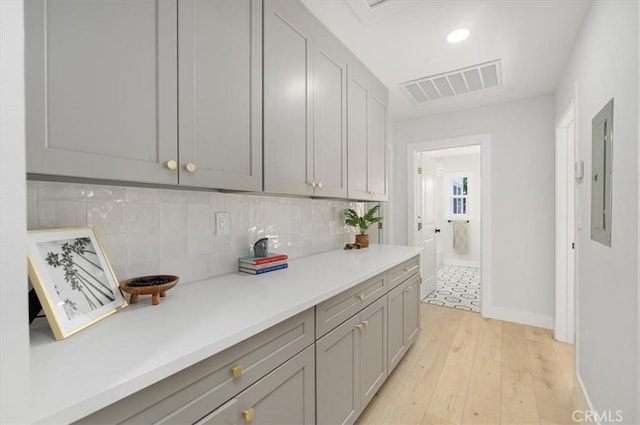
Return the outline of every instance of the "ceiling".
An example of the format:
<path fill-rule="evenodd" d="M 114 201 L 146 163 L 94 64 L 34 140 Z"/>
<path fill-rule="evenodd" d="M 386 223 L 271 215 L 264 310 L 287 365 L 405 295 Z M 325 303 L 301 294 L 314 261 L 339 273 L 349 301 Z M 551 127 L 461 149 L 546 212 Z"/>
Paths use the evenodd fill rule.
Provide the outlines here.
<path fill-rule="evenodd" d="M 585 0 L 473 0 L 387 0 L 373 7 L 369 6 L 370 0 L 302 0 L 309 10 L 381 79 L 389 87 L 391 116 L 394 121 L 505 102 L 554 92 L 559 80 L 590 2 Z M 400 84 L 409 81 L 491 61 L 501 59 L 502 86 L 427 102 L 419 105 L 410 98 Z M 467 40 L 457 45 L 449 45 L 445 39 L 448 32 L 461 27 L 469 28 L 471 35 Z"/>
<path fill-rule="evenodd" d="M 420 154 L 431 158 L 438 159 L 443 158 L 465 156 L 474 155 L 478 155 L 481 153 L 481 149 L 480 145 L 471 145 L 473 146 L 468 146 L 433 150 L 420 152 Z"/>

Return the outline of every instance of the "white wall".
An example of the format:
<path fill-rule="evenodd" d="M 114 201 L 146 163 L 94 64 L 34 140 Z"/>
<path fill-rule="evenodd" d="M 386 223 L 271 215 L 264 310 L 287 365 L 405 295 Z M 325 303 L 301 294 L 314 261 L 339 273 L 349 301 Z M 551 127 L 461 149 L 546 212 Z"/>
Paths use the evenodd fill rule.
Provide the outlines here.
<path fill-rule="evenodd" d="M 24 122 L 23 9 L 22 1 L 11 1 L 1 0 L 0 5 L 0 63 L 2 68 L 0 74 L 0 175 L 0 309 L 2 315 L 0 322 L 0 414 L 0 424 L 17 424 L 28 423 L 28 405 L 30 398 L 30 378 L 26 272 L 25 237 L 25 193 Z"/>
<path fill-rule="evenodd" d="M 624 422 L 630 424 L 640 423 L 640 414 L 638 404 L 638 366 L 640 354 L 638 348 L 638 136 L 638 3 L 634 1 L 595 1 L 588 13 L 556 93 L 556 123 L 573 98 L 574 83 L 577 82 L 576 116 L 577 146 L 577 158 L 585 161 L 585 179 L 578 186 L 578 209 L 583 211 L 583 227 L 577 231 L 577 338 L 578 372 L 593 407 L 598 410 L 623 410 Z M 614 115 L 612 235 L 612 248 L 590 240 L 591 120 L 610 98 L 614 98 Z"/>
<path fill-rule="evenodd" d="M 491 133 L 492 197 L 489 202 L 492 210 L 492 298 L 482 301 L 491 303 L 494 317 L 551 328 L 553 322 L 554 294 L 554 151 L 553 96 L 547 95 L 509 103 L 397 122 L 395 126 L 395 170 L 405 170 L 407 144 L 480 134 Z M 406 174 L 395 172 L 394 177 L 393 225 L 394 243 L 407 244 L 407 223 L 402 218 L 407 217 Z"/>
<path fill-rule="evenodd" d="M 442 255 L 443 264 L 479 267 L 481 259 L 481 177 L 480 154 L 462 156 L 448 157 L 436 159 L 436 227 L 441 229 L 441 233 L 437 237 L 439 249 Z M 467 173 L 471 176 L 469 181 L 470 211 L 472 215 L 467 226 L 468 248 L 468 254 L 456 254 L 453 249 L 453 227 L 445 215 L 445 211 L 448 207 L 445 196 L 447 192 L 445 177 L 449 174 Z"/>

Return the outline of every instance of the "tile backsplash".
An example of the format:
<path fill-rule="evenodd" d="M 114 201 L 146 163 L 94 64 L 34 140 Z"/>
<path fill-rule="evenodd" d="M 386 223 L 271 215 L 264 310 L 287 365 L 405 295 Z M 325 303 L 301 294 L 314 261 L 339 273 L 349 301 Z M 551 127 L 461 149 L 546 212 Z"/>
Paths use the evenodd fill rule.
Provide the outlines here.
<path fill-rule="evenodd" d="M 339 248 L 347 242 L 353 241 L 354 229 L 344 224 L 344 211 L 348 208 L 363 209 L 363 203 L 337 200 L 275 197 L 195 191 L 33 181 L 27 181 L 27 215 L 28 229 L 40 229 L 91 225 L 96 227 L 118 280 L 148 274 L 165 273 L 179 275 L 184 283 L 237 271 L 237 257 L 249 255 L 251 245 L 261 237 L 268 237 L 270 251 L 284 253 L 294 258 Z M 230 212 L 230 235 L 215 235 L 215 212 Z"/>

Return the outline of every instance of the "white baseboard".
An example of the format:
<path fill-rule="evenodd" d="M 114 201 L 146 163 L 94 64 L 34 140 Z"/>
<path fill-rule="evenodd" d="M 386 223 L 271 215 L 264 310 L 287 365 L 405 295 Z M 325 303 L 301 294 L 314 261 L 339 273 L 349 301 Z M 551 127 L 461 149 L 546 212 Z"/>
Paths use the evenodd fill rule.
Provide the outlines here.
<path fill-rule="evenodd" d="M 589 396 L 587 392 L 580 374 L 576 367 L 576 376 L 582 392 L 583 397 L 587 404 L 589 410 L 593 412 L 594 408 Z M 599 418 L 595 418 L 595 421 L 596 425 L 601 425 L 601 422 L 597 419 Z"/>
<path fill-rule="evenodd" d="M 479 268 L 481 266 L 480 261 L 461 260 L 453 259 L 443 259 L 443 264 L 446 265 L 465 267 L 475 267 Z"/>
<path fill-rule="evenodd" d="M 522 311 L 510 309 L 493 305 L 487 315 L 488 317 L 501 320 L 538 327 L 549 329 L 553 329 L 554 320 L 552 316 L 543 315 Z"/>

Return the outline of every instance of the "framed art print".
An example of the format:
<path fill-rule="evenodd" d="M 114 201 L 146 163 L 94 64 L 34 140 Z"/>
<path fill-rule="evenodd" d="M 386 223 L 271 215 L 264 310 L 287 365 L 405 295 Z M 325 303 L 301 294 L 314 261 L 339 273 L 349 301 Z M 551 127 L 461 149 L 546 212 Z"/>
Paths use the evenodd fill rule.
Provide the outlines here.
<path fill-rule="evenodd" d="M 29 231 L 27 236 L 29 277 L 39 298 L 56 340 L 63 339 L 128 306 L 126 302 L 94 228 L 86 227 Z"/>

